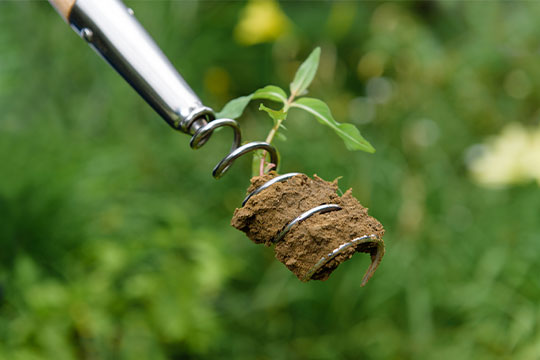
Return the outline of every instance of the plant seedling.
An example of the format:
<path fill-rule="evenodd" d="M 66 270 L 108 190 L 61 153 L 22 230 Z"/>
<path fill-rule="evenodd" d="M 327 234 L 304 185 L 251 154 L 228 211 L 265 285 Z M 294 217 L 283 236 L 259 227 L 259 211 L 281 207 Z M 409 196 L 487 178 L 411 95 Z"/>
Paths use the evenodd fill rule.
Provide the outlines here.
<path fill-rule="evenodd" d="M 375 149 L 361 134 L 359 130 L 353 124 L 336 122 L 327 104 L 320 99 L 305 97 L 308 88 L 314 78 L 318 68 L 321 50 L 317 46 L 298 69 L 290 86 L 290 93 L 288 97 L 284 90 L 274 85 L 269 85 L 257 90 L 251 94 L 234 99 L 227 103 L 221 111 L 215 115 L 219 118 L 227 118 L 236 119 L 241 116 L 249 102 L 256 99 L 269 100 L 280 104 L 281 108 L 276 110 L 260 104 L 259 109 L 267 114 L 273 120 L 273 125 L 264 142 L 271 143 L 278 136 L 285 139 L 280 130 L 285 129 L 283 122 L 287 119 L 290 108 L 296 108 L 305 111 L 314 116 L 320 123 L 329 127 L 342 139 L 349 150 L 360 150 L 370 153 L 374 153 Z M 266 165 L 266 155 L 264 151 L 258 151 L 254 153 L 253 165 L 253 176 L 266 174 L 273 168 L 273 164 Z"/>
<path fill-rule="evenodd" d="M 316 177 L 312 179 L 303 174 L 292 174 L 279 177 L 273 169 L 275 165 L 267 162 L 265 151 L 254 152 L 253 163 L 253 177 L 244 206 L 235 210 L 231 225 L 246 233 L 248 237 L 256 243 L 262 243 L 268 246 L 273 245 L 276 257 L 302 281 L 327 279 L 340 263 L 349 259 L 356 252 L 370 253 L 372 262 L 361 282 L 364 286 L 376 270 L 384 254 L 383 227 L 377 220 L 367 214 L 367 210 L 352 196 L 350 188 L 342 197 L 337 194 L 337 180 L 331 183 Z M 232 100 L 216 115 L 220 118 L 239 118 L 251 100 L 259 99 L 272 101 L 280 104 L 281 108 L 273 109 L 262 104 L 258 107 L 272 119 L 273 125 L 264 141 L 270 143 L 278 136 L 283 136 L 280 132 L 291 108 L 298 108 L 311 114 L 321 123 L 329 127 L 342 139 L 349 150 L 360 150 L 372 153 L 376 150 L 362 136 L 359 130 L 352 124 L 336 122 L 328 106 L 321 100 L 304 96 L 317 71 L 320 55 L 320 48 L 316 48 L 300 66 L 291 82 L 289 95 L 282 89 L 273 85 L 268 85 L 248 95 Z"/>

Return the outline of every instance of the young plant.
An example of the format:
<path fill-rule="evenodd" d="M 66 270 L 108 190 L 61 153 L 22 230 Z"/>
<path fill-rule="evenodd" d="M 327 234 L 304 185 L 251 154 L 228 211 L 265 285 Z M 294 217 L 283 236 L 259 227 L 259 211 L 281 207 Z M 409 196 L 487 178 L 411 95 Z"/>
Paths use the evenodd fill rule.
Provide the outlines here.
<path fill-rule="evenodd" d="M 370 153 L 376 152 L 373 146 L 363 138 L 359 131 L 353 124 L 337 122 L 332 115 L 328 105 L 320 99 L 304 97 L 310 84 L 314 78 L 318 68 L 321 50 L 318 46 L 299 67 L 290 86 L 290 95 L 286 94 L 284 90 L 277 86 L 269 85 L 257 90 L 251 94 L 234 99 L 227 103 L 217 115 L 218 118 L 228 118 L 235 119 L 241 116 L 248 103 L 252 100 L 269 100 L 280 104 L 281 108 L 276 110 L 260 104 L 259 110 L 266 112 L 273 121 L 273 125 L 264 142 L 271 143 L 276 136 L 284 137 L 279 131 L 285 128 L 282 123 L 287 119 L 290 108 L 296 108 L 306 111 L 315 117 L 320 123 L 329 127 L 343 140 L 347 149 L 352 150 L 361 150 Z M 266 163 L 266 151 L 256 151 L 253 157 L 253 175 L 263 175 L 272 169 L 275 165 Z"/>

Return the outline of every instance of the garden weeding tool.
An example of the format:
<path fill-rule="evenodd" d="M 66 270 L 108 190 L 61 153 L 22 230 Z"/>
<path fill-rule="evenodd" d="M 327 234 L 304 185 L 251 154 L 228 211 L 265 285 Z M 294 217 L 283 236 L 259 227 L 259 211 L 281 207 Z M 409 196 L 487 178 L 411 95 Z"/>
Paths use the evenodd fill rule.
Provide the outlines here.
<path fill-rule="evenodd" d="M 237 158 L 249 152 L 259 149 L 267 151 L 270 157 L 270 162 L 277 167 L 278 159 L 276 148 L 265 142 L 251 142 L 241 146 L 241 131 L 236 121 L 232 119 L 217 119 L 213 110 L 205 106 L 172 65 L 134 16 L 134 12 L 119 0 L 48 0 L 73 29 L 82 38 L 118 72 L 172 128 L 191 136 L 190 146 L 195 150 L 205 144 L 215 130 L 220 127 L 229 127 L 233 129 L 234 136 L 231 151 L 213 168 L 213 177 L 220 178 Z M 375 258 L 363 282 L 365 283 L 379 262 L 384 250 L 380 250 L 381 240 L 375 235 L 370 234 L 346 242 L 323 257 L 303 276 L 302 280 L 309 280 L 320 268 L 347 249 L 361 243 L 373 242 L 372 260 Z M 337 204 L 322 204 L 300 214 L 286 225 L 275 237 L 274 242 L 280 241 L 295 225 L 318 213 L 342 210 Z M 286 181 L 298 173 L 291 173 L 274 178 L 250 194 L 241 206 L 275 183 Z"/>
<path fill-rule="evenodd" d="M 264 149 L 269 153 L 271 162 L 277 165 L 278 157 L 274 147 L 264 142 L 252 142 L 241 146 L 241 131 L 236 121 L 232 119 L 216 119 L 212 109 L 204 105 L 136 19 L 133 11 L 118 0 L 48 0 L 81 37 L 117 71 L 155 110 L 172 128 L 192 136 L 190 146 L 194 149 L 201 147 L 210 137 L 215 129 L 225 126 L 233 128 L 234 138 L 230 153 L 217 164 L 213 171 L 214 178 L 220 178 L 238 157 L 257 149 Z"/>

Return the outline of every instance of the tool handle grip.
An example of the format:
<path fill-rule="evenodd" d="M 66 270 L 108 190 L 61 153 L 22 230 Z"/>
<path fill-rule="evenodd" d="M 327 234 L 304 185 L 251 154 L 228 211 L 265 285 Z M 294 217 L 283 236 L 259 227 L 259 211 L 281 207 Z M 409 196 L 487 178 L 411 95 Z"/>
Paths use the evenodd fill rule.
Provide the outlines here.
<path fill-rule="evenodd" d="M 49 2 L 64 19 L 64 20 L 68 21 L 69 16 L 74 5 L 76 1 L 77 0 L 48 0 Z"/>
<path fill-rule="evenodd" d="M 133 10 L 128 8 L 119 0 L 49 0 L 59 13 L 77 33 L 115 69 L 166 121 L 172 127 L 185 133 L 192 134 L 197 130 L 196 126 L 192 127 L 199 118 L 214 118 L 213 110 L 202 104 L 200 100 L 136 19 Z"/>

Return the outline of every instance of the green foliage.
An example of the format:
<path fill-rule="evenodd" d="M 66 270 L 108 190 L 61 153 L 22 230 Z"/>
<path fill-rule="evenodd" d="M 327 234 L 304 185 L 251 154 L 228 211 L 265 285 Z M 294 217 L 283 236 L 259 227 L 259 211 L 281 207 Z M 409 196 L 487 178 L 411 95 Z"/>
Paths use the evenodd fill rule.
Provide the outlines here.
<path fill-rule="evenodd" d="M 353 124 L 343 124 L 339 123 L 334 119 L 328 106 L 322 100 L 311 98 L 300 98 L 292 103 L 290 107 L 295 107 L 303 110 L 313 115 L 320 123 L 329 127 L 335 131 L 337 135 L 342 138 L 348 150 L 362 150 L 371 153 L 375 152 L 375 149 L 361 135 L 358 129 Z"/>
<path fill-rule="evenodd" d="M 271 143 L 275 137 L 280 135 L 281 140 L 287 140 L 279 131 L 283 127 L 282 122 L 286 120 L 290 108 L 295 107 L 311 114 L 322 124 L 327 126 L 343 139 L 347 149 L 352 151 L 359 150 L 374 153 L 375 149 L 368 141 L 364 139 L 354 124 L 345 124 L 339 123 L 334 119 L 328 106 L 322 100 L 311 98 L 301 98 L 295 101 L 297 97 L 306 93 L 316 74 L 319 64 L 321 49 L 316 47 L 298 69 L 290 86 L 291 95 L 287 97 L 285 91 L 275 85 L 269 85 L 256 91 L 252 94 L 234 99 L 227 103 L 217 116 L 234 119 L 240 117 L 251 100 L 260 99 L 270 100 L 282 103 L 283 107 L 277 111 L 260 104 L 259 110 L 266 112 L 274 122 L 274 126 L 270 131 L 265 141 Z M 253 176 L 264 173 L 265 152 L 261 151 L 256 151 L 253 156 L 252 172 Z"/>
<path fill-rule="evenodd" d="M 280 88 L 272 85 L 267 86 L 258 90 L 252 95 L 252 99 L 265 99 L 283 103 L 283 104 L 287 104 L 287 96 L 285 92 Z"/>
<path fill-rule="evenodd" d="M 326 100 L 336 120 L 349 119 L 378 147 L 374 156 L 351 156 L 337 136 L 328 136 L 328 128 L 315 124 L 312 114 L 295 109 L 287 126 L 288 141 L 279 144 L 285 171 L 298 171 L 331 179 L 341 174 L 340 188 L 349 189 L 385 225 L 387 254 L 367 287 L 359 286 L 370 257 L 358 255 L 342 265 L 326 282 L 300 283 L 265 247 L 257 246 L 229 225 L 231 213 L 240 205 L 248 185 L 249 162 L 240 160 L 220 181 L 214 181 L 210 170 L 228 149 L 231 137 L 227 130 L 215 134 L 203 149 L 191 151 L 188 136 L 172 131 L 56 14 L 46 1 L 0 1 L 0 360 L 56 359 L 270 359 L 274 360 L 393 359 L 539 359 L 540 248 L 539 187 L 533 183 L 493 190 L 474 184 L 466 165 L 486 139 L 499 134 L 508 122 L 521 122 L 526 129 L 539 127 L 540 65 L 538 58 L 540 2 L 375 2 L 345 1 L 300 3 L 279 2 L 292 24 L 289 34 L 274 43 L 240 46 L 231 36 L 245 2 L 179 1 L 126 1 L 205 104 L 219 109 L 227 100 L 271 84 L 289 84 L 302 56 L 310 52 L 314 41 L 322 40 L 319 70 L 308 95 Z M 244 133 L 253 139 L 263 136 L 260 111 L 248 107 L 241 118 Z M 279 109 L 280 103 L 264 103 L 267 108 Z"/>
<path fill-rule="evenodd" d="M 316 47 L 312 52 L 307 58 L 301 65 L 298 69 L 295 75 L 293 80 L 290 84 L 291 97 L 295 97 L 304 93 L 313 80 L 317 71 L 319 65 L 320 53 L 321 52 L 320 47 Z"/>
<path fill-rule="evenodd" d="M 245 108 L 251 100 L 253 98 L 253 94 L 244 96 L 234 99 L 227 103 L 224 107 L 220 112 L 216 113 L 216 118 L 228 118 L 235 119 L 241 116 Z"/>
<path fill-rule="evenodd" d="M 280 87 L 269 85 L 265 87 L 257 90 L 252 94 L 240 97 L 232 100 L 227 103 L 221 111 L 215 115 L 219 118 L 228 118 L 235 119 L 241 116 L 247 106 L 251 100 L 260 99 L 264 99 L 279 102 L 286 104 L 287 100 L 287 95 Z"/>
<path fill-rule="evenodd" d="M 274 110 L 265 106 L 264 104 L 260 104 L 259 109 L 260 110 L 266 112 L 274 122 L 276 124 L 279 122 L 283 121 L 286 117 L 286 112 L 282 110 Z"/>

